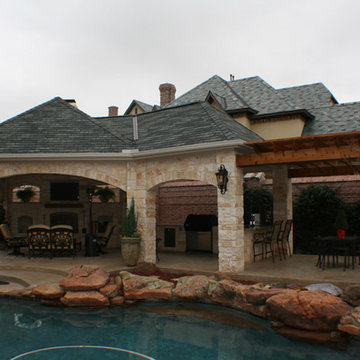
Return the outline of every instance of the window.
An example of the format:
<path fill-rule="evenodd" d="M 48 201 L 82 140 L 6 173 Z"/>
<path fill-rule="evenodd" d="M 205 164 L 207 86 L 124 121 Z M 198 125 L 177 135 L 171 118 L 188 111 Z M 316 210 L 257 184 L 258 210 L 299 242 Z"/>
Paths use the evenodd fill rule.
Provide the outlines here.
<path fill-rule="evenodd" d="M 19 185 L 21 186 L 14 187 L 11 194 L 12 202 L 16 203 L 27 202 L 40 202 L 40 189 L 38 186 L 32 185 Z M 27 194 L 23 194 L 27 192 L 29 193 Z M 28 194 L 31 193 L 31 195 Z"/>

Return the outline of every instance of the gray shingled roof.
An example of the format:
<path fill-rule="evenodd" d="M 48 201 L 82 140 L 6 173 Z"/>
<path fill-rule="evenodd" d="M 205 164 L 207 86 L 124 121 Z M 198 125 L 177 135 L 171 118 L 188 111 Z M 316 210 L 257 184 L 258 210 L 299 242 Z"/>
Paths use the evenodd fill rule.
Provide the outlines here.
<path fill-rule="evenodd" d="M 202 83 L 183 95 L 177 98 L 166 106 L 167 107 L 182 105 L 193 102 L 205 101 L 210 91 L 220 97 L 226 99 L 226 106 L 225 110 L 246 109 L 250 106 L 229 86 L 227 82 L 220 77 L 216 75 L 206 81 Z"/>
<path fill-rule="evenodd" d="M 261 137 L 236 121 L 230 116 L 207 103 L 202 102 L 185 105 L 137 115 L 139 134 L 139 139 L 134 147 L 138 148 L 141 151 L 166 148 L 221 141 L 240 139 L 246 141 L 252 141 L 261 140 Z M 99 124 L 105 127 L 112 133 L 120 133 L 126 138 L 130 140 L 132 137 L 132 116 L 117 117 L 96 118 Z"/>
<path fill-rule="evenodd" d="M 55 98 L 43 104 L 29 110 L 7 121 L 0 124 L 0 153 L 60 153 L 93 152 L 113 152 L 120 151 L 126 143 L 119 136 L 112 134 L 93 120 L 92 118 L 60 98 Z"/>
<path fill-rule="evenodd" d="M 244 99 L 250 106 L 252 108 L 257 111 L 257 115 L 261 115 L 295 110 L 295 107 L 277 93 L 275 89 L 258 76 L 231 81 L 230 80 L 229 84 L 235 92 Z"/>
<path fill-rule="evenodd" d="M 302 135 L 307 136 L 336 133 L 356 131 L 360 131 L 360 102 L 353 102 L 355 103 L 339 104 L 315 108 L 310 108 L 309 110 L 315 117 L 314 119 L 307 121 Z"/>
<path fill-rule="evenodd" d="M 306 109 L 323 106 L 327 106 L 331 104 L 331 101 L 338 102 L 336 100 L 329 90 L 321 83 L 316 83 L 307 85 L 284 88 L 276 90 L 280 95 L 286 98 L 289 102 L 293 104 L 298 108 Z"/>
<path fill-rule="evenodd" d="M 125 149 L 137 148 L 141 150 L 154 150 L 164 148 L 239 139 L 246 141 L 261 140 L 259 136 L 237 122 L 224 112 L 218 110 L 206 103 L 196 103 L 137 115 L 139 134 L 139 139 L 137 143 L 132 142 L 133 116 L 126 116 L 99 118 L 92 118 L 60 98 L 53 99 L 5 122 L 0 125 L 0 153 L 81 153 L 85 152 L 96 153 L 119 152 Z"/>
<path fill-rule="evenodd" d="M 259 115 L 296 110 L 297 108 L 281 95 L 271 86 L 258 76 L 230 81 L 228 82 L 218 76 L 214 76 L 183 95 L 171 102 L 167 107 L 175 106 L 185 104 L 194 101 L 204 101 L 208 95 L 209 91 L 213 94 L 221 97 L 226 104 L 225 111 L 253 109 Z"/>

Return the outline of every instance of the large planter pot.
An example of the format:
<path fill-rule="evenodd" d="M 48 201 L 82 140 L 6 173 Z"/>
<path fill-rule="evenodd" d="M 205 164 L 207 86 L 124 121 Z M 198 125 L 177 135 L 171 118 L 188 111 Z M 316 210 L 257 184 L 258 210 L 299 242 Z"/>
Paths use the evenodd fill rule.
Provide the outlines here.
<path fill-rule="evenodd" d="M 126 266 L 134 266 L 136 265 L 139 258 L 140 252 L 140 246 L 141 238 L 133 238 L 123 237 L 120 239 L 121 247 L 121 253 Z"/>

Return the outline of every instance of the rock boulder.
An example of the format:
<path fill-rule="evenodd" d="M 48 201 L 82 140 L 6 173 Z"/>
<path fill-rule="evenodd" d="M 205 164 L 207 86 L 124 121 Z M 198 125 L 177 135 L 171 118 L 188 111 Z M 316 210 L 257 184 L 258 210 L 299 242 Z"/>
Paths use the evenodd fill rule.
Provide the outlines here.
<path fill-rule="evenodd" d="M 152 277 L 135 275 L 125 271 L 120 273 L 122 280 L 124 297 L 131 300 L 146 299 L 154 298 L 161 299 L 171 299 L 172 295 L 172 291 L 174 284 L 170 282 L 158 279 L 157 277 Z"/>
<path fill-rule="evenodd" d="M 65 293 L 64 289 L 58 285 L 56 284 L 42 284 L 37 286 L 32 289 L 32 294 L 39 297 L 47 299 L 58 299 L 62 297 Z"/>
<path fill-rule="evenodd" d="M 351 313 L 351 307 L 343 301 L 337 297 L 328 293 L 318 290 L 314 291 L 305 291 L 279 294 L 271 297 L 266 301 L 266 305 L 267 311 L 273 319 L 280 321 L 290 327 L 306 330 L 315 331 L 331 331 L 335 330 L 342 316 L 347 315 Z"/>
<path fill-rule="evenodd" d="M 351 335 L 359 336 L 360 338 L 360 307 L 358 307 L 353 310 L 351 314 L 342 317 L 338 326 L 338 329 L 343 332 L 347 333 Z"/>
<path fill-rule="evenodd" d="M 178 279 L 177 284 L 173 292 L 176 297 L 189 300 L 208 300 L 209 277 L 202 275 L 196 275 L 194 276 L 188 276 L 182 277 Z"/>
<path fill-rule="evenodd" d="M 60 299 L 61 303 L 67 306 L 72 307 L 88 307 L 107 306 L 110 304 L 108 298 L 103 295 L 97 291 L 68 291 L 65 296 Z"/>
<path fill-rule="evenodd" d="M 67 290 L 74 291 L 82 291 L 97 290 L 105 286 L 109 279 L 109 274 L 98 266 L 90 265 L 79 265 L 73 267 L 70 271 L 67 277 L 60 282 L 60 286 Z"/>

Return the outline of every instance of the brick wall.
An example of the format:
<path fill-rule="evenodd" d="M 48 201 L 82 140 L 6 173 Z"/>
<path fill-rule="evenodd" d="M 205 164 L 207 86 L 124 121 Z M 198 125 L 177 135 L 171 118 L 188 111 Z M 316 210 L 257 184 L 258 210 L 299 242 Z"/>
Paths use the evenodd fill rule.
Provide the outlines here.
<path fill-rule="evenodd" d="M 217 215 L 217 190 L 215 186 L 209 185 L 204 183 L 191 181 L 193 182 L 170 183 L 160 187 L 157 196 L 157 225 L 173 225 L 182 226 L 186 219 L 187 215 L 192 214 L 196 214 Z"/>
<path fill-rule="evenodd" d="M 343 199 L 346 204 L 352 204 L 360 200 L 360 176 L 355 175 L 353 176 L 339 176 L 327 177 L 305 178 L 297 178 L 292 180 L 293 194 L 293 203 L 295 203 L 300 195 L 301 191 L 311 185 L 328 186 L 338 191 L 338 196 Z M 265 190 L 272 191 L 272 185 L 271 181 L 267 181 L 262 185 Z"/>

